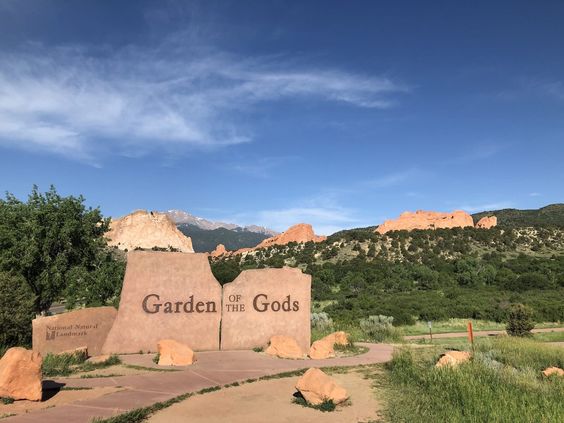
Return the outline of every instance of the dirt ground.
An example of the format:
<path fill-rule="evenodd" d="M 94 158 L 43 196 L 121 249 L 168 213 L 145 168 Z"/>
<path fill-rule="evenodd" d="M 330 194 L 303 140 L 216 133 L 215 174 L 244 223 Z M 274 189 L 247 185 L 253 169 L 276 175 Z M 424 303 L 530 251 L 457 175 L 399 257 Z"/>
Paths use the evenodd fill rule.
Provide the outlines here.
<path fill-rule="evenodd" d="M 43 401 L 39 402 L 23 400 L 15 402 L 11 404 L 0 404 L 0 416 L 13 415 L 21 414 L 32 411 L 37 410 L 54 407 L 83 400 L 97 398 L 101 396 L 123 390 L 123 388 L 109 387 L 99 387 L 99 388 L 75 390 L 62 390 L 53 392 L 53 396 Z M 48 391 L 46 396 L 49 396 Z"/>
<path fill-rule="evenodd" d="M 189 421 L 193 423 L 223 423 L 227 421 L 231 423 L 256 423 L 260 422 L 279 423 L 349 423 L 368 422 L 378 420 L 378 411 L 382 408 L 371 386 L 373 381 L 369 379 L 365 379 L 361 373 L 354 371 L 349 373 L 331 375 L 349 392 L 351 405 L 339 407 L 333 412 L 323 412 L 296 404 L 292 403 L 293 395 L 296 391 L 295 387 L 298 377 L 284 378 L 246 384 L 236 387 L 222 389 L 218 391 L 193 397 L 159 412 L 152 416 L 148 422 L 155 423 L 164 423 Z"/>

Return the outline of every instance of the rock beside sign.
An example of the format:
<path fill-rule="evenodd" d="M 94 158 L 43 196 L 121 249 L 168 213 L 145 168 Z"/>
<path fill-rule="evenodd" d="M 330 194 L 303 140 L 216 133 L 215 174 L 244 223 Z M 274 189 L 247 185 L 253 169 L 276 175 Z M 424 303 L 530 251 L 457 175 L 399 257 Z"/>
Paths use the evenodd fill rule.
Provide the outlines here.
<path fill-rule="evenodd" d="M 265 351 L 266 354 L 276 356 L 280 358 L 295 359 L 303 359 L 305 354 L 298 344 L 294 338 L 288 336 L 276 335 L 271 337 L 269 345 Z"/>
<path fill-rule="evenodd" d="M 221 349 L 226 350 L 249 349 L 266 345 L 274 335 L 288 336 L 294 338 L 301 350 L 305 352 L 309 350 L 311 337 L 310 322 L 311 276 L 303 273 L 300 269 L 286 267 L 279 269 L 257 269 L 243 271 L 234 281 L 223 286 L 223 307 L 221 331 Z"/>
<path fill-rule="evenodd" d="M 334 345 L 336 345 L 345 346 L 350 344 L 349 336 L 346 332 L 342 331 L 338 331 L 330 334 L 324 337 L 323 340 L 326 340 Z"/>
<path fill-rule="evenodd" d="M 202 254 L 171 252 L 135 251 L 128 253 L 126 270 L 117 317 L 104 345 L 103 352 L 107 354 L 118 353 L 156 352 L 158 342 L 162 339 L 173 339 L 189 346 L 195 350 L 218 350 L 221 313 L 221 287 L 211 272 L 207 254 Z"/>
<path fill-rule="evenodd" d="M 52 316 L 35 318 L 32 322 L 33 334 L 33 350 L 39 352 L 43 355 L 50 353 L 56 354 L 65 353 L 85 347 L 90 355 L 96 355 L 100 354 L 104 343 L 117 315 L 116 309 L 112 307 L 95 307 L 76 310 Z"/>
<path fill-rule="evenodd" d="M 335 357 L 334 344 L 331 339 L 323 338 L 323 339 L 315 341 L 311 346 L 308 354 L 311 359 L 325 359 Z"/>
<path fill-rule="evenodd" d="M 0 397 L 11 398 L 15 400 L 23 400 L 40 401 L 42 398 L 42 374 L 41 370 L 42 362 L 42 358 L 39 353 L 19 347 L 9 348 L 0 361 Z"/>
<path fill-rule="evenodd" d="M 191 348 L 172 339 L 160 340 L 158 346 L 159 360 L 157 365 L 168 366 L 183 366 L 192 365 L 196 360 L 195 354 Z"/>
<path fill-rule="evenodd" d="M 309 404 L 318 405 L 326 401 L 332 401 L 335 405 L 342 403 L 348 399 L 347 391 L 336 383 L 334 379 L 329 376 L 322 371 L 316 368 L 309 368 L 306 372 L 298 381 L 295 388 L 301 393 L 304 398 Z"/>

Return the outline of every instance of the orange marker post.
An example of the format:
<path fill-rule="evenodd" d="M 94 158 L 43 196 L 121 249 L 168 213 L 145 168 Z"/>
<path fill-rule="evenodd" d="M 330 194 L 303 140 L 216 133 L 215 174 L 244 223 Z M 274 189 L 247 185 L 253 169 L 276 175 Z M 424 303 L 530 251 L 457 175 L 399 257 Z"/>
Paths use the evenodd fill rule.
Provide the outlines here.
<path fill-rule="evenodd" d="M 469 341 L 471 344 L 473 354 L 474 352 L 474 338 L 472 322 L 470 321 L 469 320 L 467 325 L 468 337 Z"/>

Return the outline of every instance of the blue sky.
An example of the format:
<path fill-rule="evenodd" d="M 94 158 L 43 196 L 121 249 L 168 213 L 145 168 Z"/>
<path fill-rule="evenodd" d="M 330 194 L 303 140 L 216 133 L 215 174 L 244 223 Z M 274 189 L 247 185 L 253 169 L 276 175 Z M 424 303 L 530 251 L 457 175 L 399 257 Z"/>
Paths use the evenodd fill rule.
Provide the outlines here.
<path fill-rule="evenodd" d="M 375 225 L 406 210 L 427 209 L 446 211 L 462 208 L 470 212 L 508 207 L 533 208 L 564 200 L 564 3 L 557 1 L 433 2 L 411 1 L 231 1 L 93 1 L 3 0 L 0 4 L 0 189 L 25 198 L 34 183 L 45 189 L 53 183 L 62 194 L 83 194 L 90 206 L 100 206 L 105 215 L 119 216 L 140 208 L 156 210 L 181 209 L 211 219 L 265 225 L 280 231 L 297 222 L 311 222 L 318 233 L 328 234 L 343 228 Z"/>

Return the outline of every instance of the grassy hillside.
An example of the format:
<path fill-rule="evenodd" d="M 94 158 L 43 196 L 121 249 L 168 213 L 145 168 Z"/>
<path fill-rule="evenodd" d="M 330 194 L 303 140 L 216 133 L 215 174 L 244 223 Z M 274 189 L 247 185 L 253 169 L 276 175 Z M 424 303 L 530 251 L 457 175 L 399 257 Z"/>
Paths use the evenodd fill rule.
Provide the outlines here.
<path fill-rule="evenodd" d="M 259 244 L 262 240 L 268 238 L 268 235 L 249 231 L 239 228 L 232 230 L 224 228 L 220 228 L 212 230 L 204 230 L 194 225 L 186 224 L 178 224 L 178 229 L 186 235 L 191 237 L 195 252 L 210 252 L 214 250 L 219 243 L 224 244 L 228 250 L 235 250 L 248 247 L 254 247 Z"/>
<path fill-rule="evenodd" d="M 474 222 L 485 216 L 495 215 L 498 219 L 498 225 L 501 227 L 513 228 L 517 227 L 532 226 L 538 227 L 541 226 L 550 226 L 564 228 L 564 204 L 553 204 L 542 208 L 529 210 L 506 209 L 477 213 L 473 215 Z"/>

